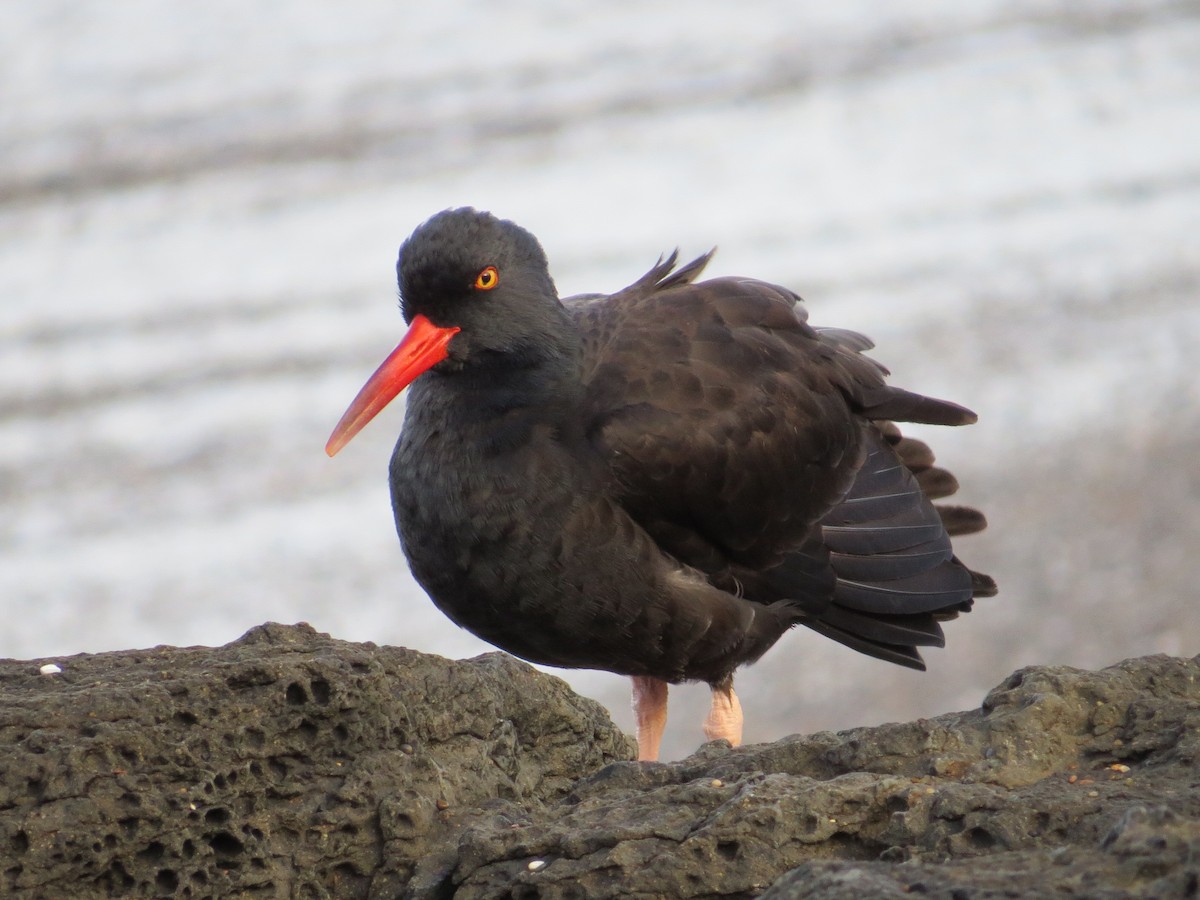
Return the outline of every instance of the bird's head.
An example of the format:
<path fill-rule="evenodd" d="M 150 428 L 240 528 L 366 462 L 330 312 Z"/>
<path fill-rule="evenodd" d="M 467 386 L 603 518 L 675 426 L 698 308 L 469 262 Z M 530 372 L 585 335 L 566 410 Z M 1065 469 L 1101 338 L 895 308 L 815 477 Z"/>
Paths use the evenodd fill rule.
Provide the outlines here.
<path fill-rule="evenodd" d="M 457 326 L 480 342 L 492 334 L 491 343 L 502 347 L 504 332 L 521 330 L 525 320 L 535 315 L 541 305 L 537 300 L 556 296 L 544 251 L 535 237 L 515 224 L 467 207 L 440 212 L 418 227 L 401 246 L 396 267 L 403 316 L 409 324 L 420 314 L 443 326 Z"/>
<path fill-rule="evenodd" d="M 439 212 L 417 228 L 401 246 L 396 266 L 402 313 L 410 331 L 372 376 L 344 414 L 325 448 L 331 457 L 418 376 L 431 369 L 450 372 L 502 359 L 518 365 L 524 357 L 555 352 L 554 339 L 562 330 L 563 314 L 542 248 L 534 236 L 514 223 L 468 207 Z"/>

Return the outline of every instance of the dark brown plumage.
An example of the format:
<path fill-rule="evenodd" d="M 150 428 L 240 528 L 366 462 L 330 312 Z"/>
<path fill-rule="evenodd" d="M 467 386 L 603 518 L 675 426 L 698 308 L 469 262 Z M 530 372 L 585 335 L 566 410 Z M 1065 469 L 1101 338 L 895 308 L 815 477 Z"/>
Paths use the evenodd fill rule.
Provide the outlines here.
<path fill-rule="evenodd" d="M 799 623 L 861 652 L 909 667 L 924 668 L 917 648 L 944 644 L 940 623 L 971 608 L 972 597 L 994 594 L 994 584 L 957 561 L 949 537 L 983 529 L 984 516 L 966 507 L 935 507 L 932 500 L 953 494 L 958 485 L 923 443 L 901 436 L 895 421 L 960 426 L 976 419 L 961 406 L 888 386 L 884 368 L 862 354 L 872 343 L 853 331 L 811 327 L 798 296 L 781 287 L 738 277 L 697 282 L 708 255 L 675 270 L 675 255 L 617 294 L 558 299 L 538 241 L 513 224 L 473 210 L 450 210 L 430 219 L 402 246 L 398 270 L 404 312 L 414 329 L 356 400 L 329 442 L 333 453 L 409 382 L 406 422 L 390 468 L 397 527 L 415 576 L 449 617 L 491 643 L 532 661 L 558 666 L 599 668 L 633 676 L 642 757 L 654 757 L 665 717 L 666 683 L 699 679 L 714 687 L 714 708 L 706 728 L 710 736 L 740 737 L 740 710 L 731 686 L 734 669 L 758 658 L 790 627 Z"/>

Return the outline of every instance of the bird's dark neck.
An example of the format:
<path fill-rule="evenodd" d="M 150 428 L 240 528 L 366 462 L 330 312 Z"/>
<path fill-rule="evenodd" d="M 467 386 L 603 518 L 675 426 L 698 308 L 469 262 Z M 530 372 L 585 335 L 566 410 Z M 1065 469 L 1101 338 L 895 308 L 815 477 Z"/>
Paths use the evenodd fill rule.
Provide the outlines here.
<path fill-rule="evenodd" d="M 511 341 L 502 349 L 476 345 L 460 364 L 440 367 L 419 379 L 413 386 L 418 396 L 409 400 L 421 403 L 427 394 L 446 410 L 462 427 L 486 426 L 501 419 L 527 419 L 531 422 L 552 420 L 558 416 L 577 411 L 582 398 L 581 363 L 582 352 L 578 335 L 572 328 L 562 327 L 522 340 Z"/>
<path fill-rule="evenodd" d="M 426 373 L 410 387 L 403 440 L 423 441 L 436 432 L 441 440 L 457 443 L 461 454 L 474 458 L 472 465 L 490 468 L 489 460 L 504 465 L 500 458 L 531 448 L 551 434 L 556 442 L 573 444 L 580 439 L 581 424 L 579 414 L 583 396 L 579 346 L 549 346 L 543 342 L 526 349 L 510 348 L 504 353 L 483 350 L 473 354 L 468 364 L 453 369 Z"/>
<path fill-rule="evenodd" d="M 583 392 L 578 351 L 549 354 L 539 347 L 524 351 L 508 351 L 502 354 L 485 351 L 468 366 L 456 372 L 445 374 L 433 373 L 440 383 L 438 388 L 463 399 L 465 414 L 474 412 L 486 417 L 528 407 L 556 406 L 560 403 L 575 403 Z"/>

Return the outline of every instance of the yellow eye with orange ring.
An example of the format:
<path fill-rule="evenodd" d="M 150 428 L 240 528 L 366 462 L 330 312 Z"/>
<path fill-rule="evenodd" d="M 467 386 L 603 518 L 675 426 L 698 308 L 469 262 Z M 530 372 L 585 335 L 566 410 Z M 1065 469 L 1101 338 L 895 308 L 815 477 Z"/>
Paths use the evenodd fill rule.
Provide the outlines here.
<path fill-rule="evenodd" d="M 490 290 L 496 287 L 498 283 L 498 271 L 496 267 L 488 265 L 478 274 L 474 283 L 475 288 L 481 290 Z"/>

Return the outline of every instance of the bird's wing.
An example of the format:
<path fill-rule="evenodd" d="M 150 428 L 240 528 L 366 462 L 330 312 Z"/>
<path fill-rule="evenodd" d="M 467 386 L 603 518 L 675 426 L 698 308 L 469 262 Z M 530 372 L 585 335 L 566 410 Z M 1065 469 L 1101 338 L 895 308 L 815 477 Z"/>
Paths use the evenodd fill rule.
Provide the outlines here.
<path fill-rule="evenodd" d="M 722 278 L 693 283 L 709 257 L 702 257 L 673 272 L 674 254 L 633 285 L 613 295 L 567 300 L 584 338 L 584 370 L 590 438 L 609 463 L 625 506 L 664 546 L 689 563 L 711 573 L 730 560 L 755 569 L 770 565 L 805 539 L 811 529 L 850 489 L 864 453 L 861 430 L 865 418 L 957 424 L 974 419 L 964 408 L 887 386 L 886 370 L 862 354 L 872 342 L 851 331 L 812 328 L 798 296 L 783 288 L 750 279 Z"/>

